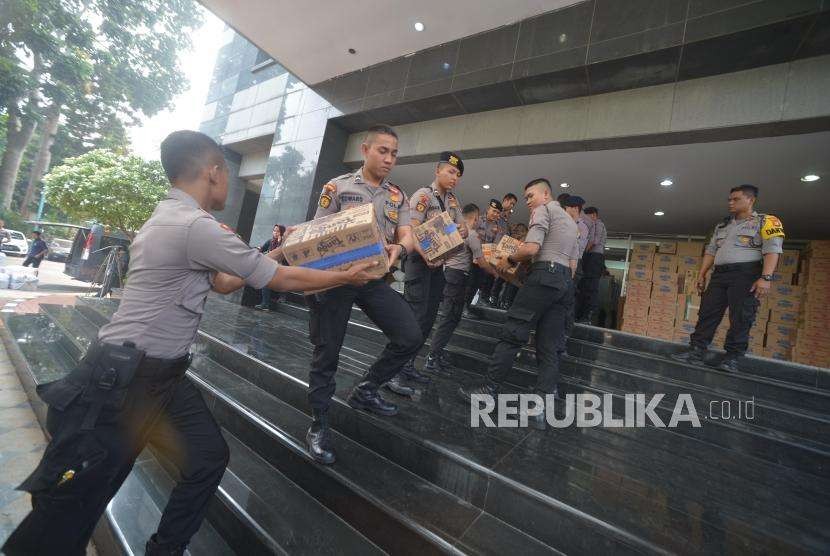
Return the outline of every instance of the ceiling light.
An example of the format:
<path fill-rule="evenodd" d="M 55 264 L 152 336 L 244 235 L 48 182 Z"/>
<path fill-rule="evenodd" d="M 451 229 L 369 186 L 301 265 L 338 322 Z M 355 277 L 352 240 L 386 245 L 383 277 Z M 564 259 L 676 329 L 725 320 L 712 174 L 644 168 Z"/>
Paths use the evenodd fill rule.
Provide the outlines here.
<path fill-rule="evenodd" d="M 667 177 L 660 182 L 660 185 L 666 187 L 671 186 L 673 185 L 673 181 Z"/>
<path fill-rule="evenodd" d="M 483 187 L 481 188 L 485 189 L 489 189 L 491 185 L 485 184 L 481 186 Z"/>
<path fill-rule="evenodd" d="M 425 27 L 423 23 L 421 22 L 415 22 L 414 25 L 414 29 L 419 32 L 423 31 Z"/>
<path fill-rule="evenodd" d="M 445 70 L 449 70 L 450 68 L 450 63 L 446 62 L 445 61 L 442 65 L 443 69 Z"/>
<path fill-rule="evenodd" d="M 560 187 L 563 188 L 568 188 L 569 186 L 569 184 L 565 182 L 561 183 L 560 182 Z"/>
<path fill-rule="evenodd" d="M 352 54 L 356 54 L 356 50 L 353 48 L 349 48 L 348 51 L 348 53 Z"/>
<path fill-rule="evenodd" d="M 654 214 L 656 216 L 663 216 L 665 213 L 663 211 L 657 210 L 659 211 L 655 211 Z"/>
<path fill-rule="evenodd" d="M 815 174 L 807 174 L 801 178 L 801 181 L 806 182 L 811 182 L 816 181 L 820 179 L 820 176 L 819 176 Z"/>

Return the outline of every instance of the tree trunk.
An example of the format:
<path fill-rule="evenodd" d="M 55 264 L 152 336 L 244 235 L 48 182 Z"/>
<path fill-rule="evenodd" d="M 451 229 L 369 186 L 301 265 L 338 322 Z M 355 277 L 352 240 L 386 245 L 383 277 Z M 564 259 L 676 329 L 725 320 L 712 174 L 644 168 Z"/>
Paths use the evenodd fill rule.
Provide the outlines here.
<path fill-rule="evenodd" d="M 50 165 L 52 155 L 51 148 L 54 143 L 60 119 L 60 106 L 54 104 L 47 109 L 39 149 L 31 168 L 29 179 L 23 199 L 20 206 L 20 212 L 27 218 L 31 216 L 30 205 L 34 197 L 37 186 L 42 186 L 41 181 L 48 170 Z"/>
<path fill-rule="evenodd" d="M 7 123 L 7 138 L 6 147 L 0 166 L 0 193 L 2 197 L 2 204 L 0 208 L 7 210 L 11 208 L 15 185 L 21 162 L 26 148 L 32 138 L 37 122 L 32 118 L 22 117 L 16 108 L 9 110 L 9 117 Z"/>

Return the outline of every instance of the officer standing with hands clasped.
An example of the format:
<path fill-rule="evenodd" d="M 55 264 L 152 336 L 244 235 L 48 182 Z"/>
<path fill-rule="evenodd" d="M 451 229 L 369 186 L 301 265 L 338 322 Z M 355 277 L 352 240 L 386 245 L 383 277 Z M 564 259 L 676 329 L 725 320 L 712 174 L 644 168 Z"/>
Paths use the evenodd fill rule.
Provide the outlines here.
<path fill-rule="evenodd" d="M 335 379 L 340 353 L 353 304 L 357 304 L 364 312 L 387 336 L 389 343 L 347 399 L 349 406 L 384 416 L 397 415 L 398 407 L 384 400 L 378 391 L 380 386 L 393 378 L 422 345 L 423 339 L 417 319 L 406 300 L 382 279 L 375 279 L 362 286 L 344 286 L 306 297 L 310 310 L 310 335 L 314 348 L 309 381 L 309 403 L 312 409 L 313 420 L 306 439 L 310 455 L 319 463 L 330 464 L 335 461 L 328 420 L 328 411 L 335 388 Z M 378 125 L 370 128 L 361 148 L 364 162 L 359 170 L 336 178 L 324 185 L 315 214 L 316 218 L 368 203 L 373 203 L 377 223 L 387 242 L 386 249 L 392 266 L 404 255 L 415 248 L 410 223 L 410 208 L 405 194 L 387 179 L 396 162 L 398 153 L 398 137 L 390 126 Z"/>
<path fill-rule="evenodd" d="M 209 290 L 226 294 L 247 284 L 255 288 L 269 287 L 280 291 L 323 288 L 342 284 L 361 285 L 369 280 L 368 263 L 353 266 L 349 271 L 332 272 L 279 266 L 274 259 L 250 248 L 207 210 L 223 210 L 228 190 L 228 170 L 221 148 L 206 135 L 191 131 L 176 131 L 161 142 L 161 162 L 172 188 L 137 234 L 131 246 L 131 266 L 120 307 L 73 371 L 66 378 L 38 387 L 38 393 L 48 406 L 47 427 L 52 438 L 39 465 L 19 488 L 32 494 L 33 509 L 3 545 L 5 555 L 61 554 L 82 556 L 99 518 L 132 469 L 134 461 L 148 442 L 179 466 L 179 480 L 162 515 L 158 530 L 146 544 L 147 555 L 181 555 L 201 524 L 209 502 L 224 472 L 229 456 L 227 446 L 198 389 L 184 376 L 190 362 L 189 348 L 194 340 Z"/>
<path fill-rule="evenodd" d="M 414 228 L 443 212 L 447 211 L 464 239 L 468 234 L 462 218 L 461 208 L 454 191 L 464 171 L 464 164 L 459 155 L 446 151 L 441 153 L 435 171 L 435 176 L 431 185 L 417 190 L 410 198 L 410 223 Z M 420 244 L 414 241 L 415 250 L 405 261 L 405 275 L 404 294 L 417 319 L 425 342 L 435 321 L 444 291 L 444 281 L 443 259 L 431 262 L 427 261 Z M 422 383 L 428 383 L 431 379 L 419 373 L 414 366 L 414 354 L 398 374 L 386 386 L 396 392 L 411 396 L 415 392 L 401 383 L 402 378 Z"/>
<path fill-rule="evenodd" d="M 695 330 L 691 337 L 689 350 L 671 356 L 673 360 L 700 365 L 728 306 L 730 323 L 724 347 L 727 353 L 717 367 L 729 372 L 738 370 L 738 362 L 747 350 L 749 332 L 754 322 L 760 299 L 769 292 L 785 236 L 782 223 L 776 216 L 756 213 L 753 209 L 760 191 L 754 185 L 744 184 L 731 189 L 728 204 L 730 215 L 715 227 L 711 240 L 706 247 L 696 286 L 702 297 Z M 708 288 L 704 290 L 706 274 L 715 265 Z"/>
<path fill-rule="evenodd" d="M 572 279 L 578 257 L 577 228 L 575 221 L 553 199 L 549 180 L 537 177 L 526 185 L 524 194 L 531 216 L 526 242 L 512 255 L 499 261 L 498 267 L 504 270 L 517 263 L 532 259 L 531 271 L 509 310 L 483 384 L 459 389 L 459 393 L 466 403 L 471 403 L 473 394 L 494 396 L 498 394 L 498 385 L 510 370 L 517 353 L 528 341 L 532 329 L 536 329 L 536 354 L 538 371 L 536 393 L 558 395 L 559 356 L 558 349 L 563 343 L 567 315 L 574 300 Z M 538 414 L 530 417 L 531 424 L 538 428 L 545 428 L 544 409 Z"/>

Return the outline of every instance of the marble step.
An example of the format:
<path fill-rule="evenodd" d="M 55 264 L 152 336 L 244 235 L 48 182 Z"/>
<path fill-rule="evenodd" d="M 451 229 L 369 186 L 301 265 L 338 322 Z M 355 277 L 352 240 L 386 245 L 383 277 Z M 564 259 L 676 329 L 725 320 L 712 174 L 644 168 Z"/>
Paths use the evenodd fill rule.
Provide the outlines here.
<path fill-rule="evenodd" d="M 198 357 L 188 373 L 200 389 L 220 424 L 289 479 L 388 553 L 413 553 L 422 554 L 483 552 L 497 554 L 512 550 L 533 553 L 557 553 L 553 549 L 462 500 L 335 431 L 333 437 L 338 450 L 338 462 L 331 466 L 322 466 L 313 462 L 304 449 L 304 436 L 310 421 L 309 416 L 270 394 L 208 358 Z M 482 538 L 488 541 L 482 551 Z M 480 527 L 486 527 L 486 538 Z"/>

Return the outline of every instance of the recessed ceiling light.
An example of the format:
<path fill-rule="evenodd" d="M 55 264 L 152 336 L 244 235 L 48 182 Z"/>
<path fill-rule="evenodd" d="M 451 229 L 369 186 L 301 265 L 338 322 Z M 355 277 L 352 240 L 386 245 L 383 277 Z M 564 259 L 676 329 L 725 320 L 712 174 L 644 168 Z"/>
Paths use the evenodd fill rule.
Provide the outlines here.
<path fill-rule="evenodd" d="M 490 185 L 489 184 L 486 184 L 482 185 L 482 188 L 485 189 L 489 189 L 490 187 Z"/>
<path fill-rule="evenodd" d="M 449 70 L 451 66 L 450 63 L 446 62 L 445 61 L 442 65 L 443 69 L 445 70 Z"/>
<path fill-rule="evenodd" d="M 673 181 L 671 179 L 667 178 L 665 179 L 663 179 L 660 183 L 661 186 L 667 187 L 673 185 Z"/>
<path fill-rule="evenodd" d="M 660 210 L 654 212 L 655 217 L 656 216 L 663 216 L 665 213 L 662 211 L 658 211 Z"/>
<path fill-rule="evenodd" d="M 349 48 L 348 51 L 348 53 L 352 54 L 356 54 L 356 50 L 353 48 Z"/>
<path fill-rule="evenodd" d="M 563 188 L 568 188 L 569 186 L 569 184 L 565 182 L 561 183 L 560 182 L 560 187 Z"/>
<path fill-rule="evenodd" d="M 811 182 L 816 181 L 820 179 L 820 176 L 815 174 L 807 174 L 801 178 L 801 181 L 806 182 Z"/>
<path fill-rule="evenodd" d="M 421 22 L 415 22 L 414 25 L 414 29 L 419 32 L 423 31 L 425 27 L 423 23 Z"/>

